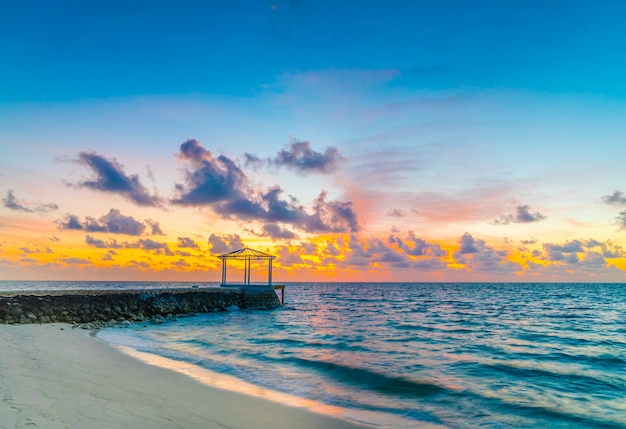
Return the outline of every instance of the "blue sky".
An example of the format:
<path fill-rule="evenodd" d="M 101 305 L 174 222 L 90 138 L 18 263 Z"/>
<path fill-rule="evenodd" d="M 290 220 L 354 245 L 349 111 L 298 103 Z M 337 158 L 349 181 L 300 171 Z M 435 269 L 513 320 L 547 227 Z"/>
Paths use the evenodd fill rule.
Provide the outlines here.
<path fill-rule="evenodd" d="M 4 2 L 0 7 L 0 180 L 0 227 L 5 238 L 0 244 L 0 276 L 7 278 L 53 277 L 58 278 L 204 278 L 217 267 L 204 256 L 231 244 L 258 247 L 280 254 L 278 272 L 287 277 L 401 280 L 625 280 L 626 208 L 623 166 L 626 102 L 624 1 L 470 2 L 373 1 L 345 2 L 308 1 L 56 2 Z M 143 223 L 146 228 L 119 232 L 108 227 L 112 217 Z M 146 248 L 149 221 L 160 223 L 162 231 Z M 198 242 L 195 253 L 177 248 L 183 237 Z M 185 154 L 182 144 L 191 141 L 199 156 Z M 70 215 L 82 222 L 80 229 L 68 228 Z M 141 229 L 144 242 L 130 240 Z"/>

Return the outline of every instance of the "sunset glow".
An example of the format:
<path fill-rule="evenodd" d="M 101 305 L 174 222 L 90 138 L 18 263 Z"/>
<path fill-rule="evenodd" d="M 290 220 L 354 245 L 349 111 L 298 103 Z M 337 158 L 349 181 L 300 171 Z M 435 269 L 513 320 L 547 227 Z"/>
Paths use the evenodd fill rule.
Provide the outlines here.
<path fill-rule="evenodd" d="M 249 246 L 275 255 L 275 281 L 511 281 L 626 282 L 626 177 L 624 170 L 626 131 L 626 61 L 618 53 L 626 43 L 625 6 L 618 2 L 521 3 L 468 2 L 296 2 L 243 2 L 239 9 L 224 3 L 107 3 L 105 10 L 91 3 L 35 2 L 40 6 L 12 4 L 0 16 L 2 64 L 0 76 L 0 279 L 220 281 L 219 254 Z"/>

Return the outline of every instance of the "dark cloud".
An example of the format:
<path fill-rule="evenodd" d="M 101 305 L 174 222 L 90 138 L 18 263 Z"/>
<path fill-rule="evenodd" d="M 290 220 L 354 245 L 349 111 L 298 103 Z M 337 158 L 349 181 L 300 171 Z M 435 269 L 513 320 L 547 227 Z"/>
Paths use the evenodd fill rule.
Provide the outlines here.
<path fill-rule="evenodd" d="M 7 208 L 12 210 L 19 211 L 27 213 L 44 213 L 54 211 L 58 209 L 58 205 L 51 203 L 40 203 L 32 204 L 21 202 L 16 198 L 13 190 L 7 190 L 7 197 L 2 199 L 3 205 Z"/>
<path fill-rule="evenodd" d="M 178 247 L 181 248 L 197 248 L 199 247 L 197 243 L 193 240 L 191 238 L 185 237 L 178 237 Z"/>
<path fill-rule="evenodd" d="M 103 240 L 87 235 L 85 240 L 86 244 L 99 248 L 116 249 L 142 249 L 148 251 L 155 250 L 159 253 L 164 254 L 172 257 L 174 254 L 169 248 L 168 244 L 150 239 L 139 239 L 134 242 L 118 242 L 115 240 Z"/>
<path fill-rule="evenodd" d="M 566 253 L 571 253 L 584 252 L 583 246 L 583 242 L 579 240 L 574 240 L 570 241 L 566 241 L 566 243 L 561 245 L 557 244 L 549 243 L 544 244 L 544 248 L 548 251 L 556 251 Z"/>
<path fill-rule="evenodd" d="M 123 166 L 114 159 L 110 160 L 94 152 L 79 152 L 77 162 L 90 168 L 95 175 L 91 179 L 77 183 L 76 186 L 120 195 L 132 202 L 141 206 L 161 206 L 161 199 L 155 195 L 151 195 L 145 187 L 140 183 L 138 175 L 126 175 L 123 170 Z"/>
<path fill-rule="evenodd" d="M 622 192 L 618 190 L 616 190 L 610 195 L 609 195 L 602 197 L 602 201 L 607 204 L 612 205 L 621 206 L 625 206 L 626 204 L 626 195 Z"/>
<path fill-rule="evenodd" d="M 574 240 L 572 241 L 568 241 L 564 244 L 545 243 L 543 246 L 549 260 L 555 262 L 577 263 L 579 259 L 577 253 L 584 253 L 583 243 L 579 240 Z"/>
<path fill-rule="evenodd" d="M 533 255 L 536 256 L 542 256 L 547 260 L 551 262 L 559 262 L 570 265 L 576 265 L 578 269 L 598 267 L 608 268 L 609 266 L 606 262 L 606 258 L 619 258 L 626 257 L 626 253 L 620 245 L 615 245 L 609 239 L 604 243 L 594 239 L 587 240 L 578 240 L 568 241 L 563 244 L 547 243 L 543 245 L 545 251 L 545 255 Z"/>
<path fill-rule="evenodd" d="M 373 263 L 379 266 L 383 264 L 394 268 L 403 270 L 414 269 L 422 271 L 437 271 L 445 268 L 445 264 L 442 262 L 440 257 L 422 258 L 415 260 L 409 257 L 406 251 L 400 252 L 396 249 L 389 246 L 381 240 L 377 239 L 367 239 L 360 241 L 354 236 L 351 236 L 347 247 L 344 252 L 346 257 L 342 260 L 335 259 L 333 262 L 344 267 L 366 267 Z M 395 237 L 393 243 L 397 244 Z M 331 262 L 329 257 L 326 262 Z"/>
<path fill-rule="evenodd" d="M 459 240 L 460 248 L 457 254 L 462 255 L 470 254 L 474 253 L 478 253 L 480 251 L 476 245 L 476 241 L 471 234 L 465 233 Z"/>
<path fill-rule="evenodd" d="M 547 218 L 539 212 L 531 213 L 529 205 L 524 205 L 522 206 L 517 206 L 515 213 L 505 215 L 501 215 L 499 219 L 494 220 L 494 224 L 501 225 L 507 225 L 511 223 L 531 223 L 538 222 Z"/>
<path fill-rule="evenodd" d="M 388 240 L 390 244 L 396 244 L 405 253 L 412 256 L 428 256 L 441 257 L 447 254 L 439 245 L 429 243 L 422 239 L 415 236 L 414 232 L 409 231 L 406 241 L 398 237 L 391 235 Z M 406 242 L 411 244 L 410 246 Z"/>
<path fill-rule="evenodd" d="M 58 220 L 57 223 L 62 229 L 75 230 L 82 230 L 88 232 L 105 232 L 117 234 L 122 234 L 135 236 L 142 235 L 146 228 L 146 225 L 138 221 L 131 216 L 122 215 L 120 211 L 116 209 L 111 209 L 108 214 L 104 215 L 97 220 L 91 217 L 86 217 L 84 222 L 81 223 L 78 217 L 74 215 L 67 214 L 64 219 Z"/>
<path fill-rule="evenodd" d="M 497 251 L 487 244 L 484 240 L 476 239 L 467 232 L 459 239 L 460 248 L 454 255 L 456 262 L 465 265 L 466 269 L 476 273 L 501 274 L 508 274 L 522 271 L 521 265 L 507 259 L 508 251 Z"/>
<path fill-rule="evenodd" d="M 335 171 L 339 165 L 344 159 L 340 154 L 337 148 L 333 147 L 329 147 L 322 153 L 314 151 L 311 147 L 310 142 L 306 141 L 302 142 L 294 141 L 286 148 L 278 152 L 277 156 L 270 163 L 279 167 L 286 167 L 294 170 L 301 174 L 313 172 L 320 173 L 327 173 Z"/>
<path fill-rule="evenodd" d="M 530 238 L 532 239 L 525 240 L 521 240 L 520 243 L 526 245 L 536 244 L 537 243 L 537 239 L 535 238 Z"/>
<path fill-rule="evenodd" d="M 151 235 L 165 235 L 160 226 L 159 222 L 151 219 L 146 219 L 145 222 L 151 229 Z"/>
<path fill-rule="evenodd" d="M 313 213 L 309 213 L 294 197 L 290 196 L 286 199 L 282 198 L 283 190 L 278 186 L 271 187 L 265 193 L 251 191 L 246 175 L 233 161 L 224 156 L 215 157 L 196 140 L 188 140 L 181 145 L 179 157 L 189 162 L 192 168 L 185 171 L 185 183 L 176 185 L 178 196 L 171 201 L 175 204 L 190 206 L 210 205 L 217 214 L 227 218 L 235 218 L 248 221 L 255 220 L 267 223 L 279 223 L 288 224 L 308 232 L 357 232 L 360 228 L 351 202 L 327 201 L 327 192 L 322 191 L 313 203 Z"/>
<path fill-rule="evenodd" d="M 221 254 L 226 253 L 240 249 L 244 248 L 245 246 L 241 240 L 240 236 L 236 234 L 230 235 L 223 237 L 212 234 L 211 235 L 208 240 L 211 247 L 211 252 L 214 254 Z"/>
<path fill-rule="evenodd" d="M 116 240 L 109 240 L 107 241 L 100 239 L 95 238 L 89 235 L 87 235 L 85 239 L 85 243 L 92 246 L 99 248 L 119 248 L 123 246 L 119 244 L 118 244 Z"/>
<path fill-rule="evenodd" d="M 263 165 L 263 161 L 255 154 L 248 153 L 244 153 L 245 160 L 243 165 L 247 168 L 251 168 L 256 171 L 257 170 Z"/>
<path fill-rule="evenodd" d="M 72 230 L 83 230 L 83 225 L 80 220 L 76 215 L 67 214 L 64 219 L 56 221 L 59 226 L 63 229 Z"/>
<path fill-rule="evenodd" d="M 168 248 L 168 245 L 166 243 L 158 242 L 148 238 L 149 239 L 140 239 L 136 242 L 131 245 L 132 247 L 136 247 L 141 248 L 145 250 L 149 250 L 164 249 Z"/>
<path fill-rule="evenodd" d="M 614 223 L 618 226 L 618 231 L 626 230 L 626 210 L 620 212 L 618 216 L 614 219 Z"/>
<path fill-rule="evenodd" d="M 273 239 L 294 239 L 298 237 L 296 234 L 291 231 L 281 227 L 277 224 L 271 223 L 263 225 L 263 235 L 271 237 Z"/>
<path fill-rule="evenodd" d="M 177 184 L 176 189 L 179 197 L 173 199 L 171 203 L 187 206 L 196 206 L 205 205 L 222 201 L 232 201 L 245 200 L 241 189 L 245 185 L 246 177 L 242 170 L 231 160 L 224 156 L 214 157 L 211 152 L 203 148 L 199 141 L 191 139 L 181 144 L 179 158 L 190 162 L 193 168 L 185 171 L 185 184 Z"/>
<path fill-rule="evenodd" d="M 356 214 L 353 209 L 352 202 L 332 201 L 326 202 L 327 192 L 323 190 L 314 202 L 314 215 L 310 217 L 310 222 L 305 223 L 305 231 L 310 232 L 357 232 L 361 229 L 357 221 Z"/>

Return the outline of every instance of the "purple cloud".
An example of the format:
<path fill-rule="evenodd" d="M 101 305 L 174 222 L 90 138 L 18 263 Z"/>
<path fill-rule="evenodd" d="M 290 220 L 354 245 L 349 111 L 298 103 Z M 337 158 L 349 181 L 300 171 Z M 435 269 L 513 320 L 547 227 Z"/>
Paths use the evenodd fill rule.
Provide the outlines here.
<path fill-rule="evenodd" d="M 56 220 L 61 229 L 74 230 L 82 230 L 88 232 L 104 232 L 137 236 L 142 235 L 147 226 L 130 216 L 122 215 L 120 211 L 116 209 L 111 209 L 108 214 L 104 215 L 97 220 L 91 217 L 86 217 L 84 222 L 81 223 L 78 217 L 74 215 L 67 214 L 64 219 Z"/>
<path fill-rule="evenodd" d="M 302 142 L 294 141 L 286 148 L 278 152 L 277 157 L 269 161 L 270 163 L 279 167 L 287 167 L 301 174 L 305 174 L 310 172 L 321 173 L 327 173 L 335 171 L 339 165 L 344 159 L 340 154 L 337 148 L 333 147 L 328 147 L 323 153 L 314 151 L 311 147 L 310 142 L 306 141 Z"/>
<path fill-rule="evenodd" d="M 521 271 L 522 269 L 521 265 L 505 258 L 509 255 L 507 251 L 497 251 L 487 244 L 484 240 L 476 239 L 469 233 L 465 233 L 459 240 L 460 248 L 454 255 L 457 262 L 466 266 L 466 268 L 475 273 L 502 274 L 508 274 Z"/>
<path fill-rule="evenodd" d="M 604 196 L 602 197 L 602 201 L 606 203 L 606 204 L 618 206 L 626 206 L 626 196 L 622 191 L 616 190 L 610 195 Z"/>
<path fill-rule="evenodd" d="M 140 183 L 138 175 L 126 175 L 123 170 L 123 166 L 114 159 L 110 160 L 94 152 L 80 152 L 76 161 L 80 164 L 89 167 L 94 175 L 91 179 L 77 183 L 75 186 L 96 190 L 109 193 L 117 194 L 140 206 L 161 206 L 161 200 L 158 196 L 150 194 L 146 188 Z"/>
<path fill-rule="evenodd" d="M 211 245 L 211 253 L 216 254 L 221 254 L 226 253 L 246 247 L 241 240 L 240 236 L 236 234 L 230 235 L 224 237 L 211 234 L 207 242 Z"/>
<path fill-rule="evenodd" d="M 191 238 L 185 237 L 178 237 L 178 247 L 181 248 L 197 248 L 199 247 L 197 243 L 193 240 Z"/>
<path fill-rule="evenodd" d="M 271 237 L 273 239 L 288 239 L 286 240 L 294 239 L 298 237 L 296 234 L 291 231 L 281 227 L 277 224 L 273 223 L 268 223 L 263 225 L 263 235 Z"/>
<path fill-rule="evenodd" d="M 255 220 L 267 223 L 285 223 L 308 232 L 355 232 L 360 229 L 351 202 L 327 201 L 327 192 L 322 191 L 313 203 L 313 213 L 309 213 L 292 195 L 286 199 L 282 198 L 283 190 L 278 186 L 271 187 L 265 192 L 254 191 L 245 174 L 233 161 L 223 155 L 216 158 L 196 140 L 188 140 L 181 145 L 179 157 L 191 163 L 191 168 L 184 171 L 185 183 L 176 185 L 177 197 L 171 200 L 175 204 L 193 206 L 210 205 L 217 214 L 227 218 L 235 218 L 248 221 Z"/>
<path fill-rule="evenodd" d="M 3 205 L 7 208 L 15 211 L 19 211 L 27 213 L 44 213 L 54 211 L 58 209 L 58 205 L 51 203 L 42 203 L 30 204 L 18 201 L 18 199 L 16 198 L 13 190 L 8 190 L 6 197 L 2 199 Z"/>
<path fill-rule="evenodd" d="M 626 230 L 626 210 L 620 212 L 618 216 L 614 219 L 614 223 L 618 226 L 618 231 Z"/>
<path fill-rule="evenodd" d="M 441 257 L 447 254 L 439 245 L 429 243 L 422 239 L 415 236 L 414 231 L 409 231 L 406 241 L 412 245 L 409 245 L 402 239 L 393 235 L 390 236 L 388 240 L 390 244 L 396 244 L 405 253 L 412 256 L 430 256 Z"/>
<path fill-rule="evenodd" d="M 530 212 L 530 208 L 527 204 L 522 206 L 517 206 L 515 213 L 505 215 L 501 215 L 499 219 L 494 220 L 494 224 L 499 225 L 507 225 L 511 223 L 531 223 L 538 222 L 547 218 L 544 215 L 538 212 L 532 213 Z"/>

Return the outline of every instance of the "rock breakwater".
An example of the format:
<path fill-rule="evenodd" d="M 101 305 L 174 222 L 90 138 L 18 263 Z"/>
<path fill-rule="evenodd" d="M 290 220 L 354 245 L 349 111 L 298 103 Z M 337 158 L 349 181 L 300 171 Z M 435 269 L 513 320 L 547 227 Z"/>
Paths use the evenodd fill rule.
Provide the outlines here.
<path fill-rule="evenodd" d="M 274 308 L 280 306 L 280 301 L 272 289 L 256 290 L 246 290 L 246 288 L 190 288 L 188 289 L 136 290 L 116 290 L 45 292 L 37 292 L 1 293 L 0 298 L 0 323 L 11 324 L 46 323 L 57 322 L 83 324 L 96 322 L 111 323 L 154 320 L 163 317 L 174 317 L 199 313 L 222 311 L 228 307 L 235 306 L 243 309 L 250 308 Z"/>

